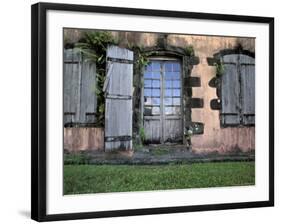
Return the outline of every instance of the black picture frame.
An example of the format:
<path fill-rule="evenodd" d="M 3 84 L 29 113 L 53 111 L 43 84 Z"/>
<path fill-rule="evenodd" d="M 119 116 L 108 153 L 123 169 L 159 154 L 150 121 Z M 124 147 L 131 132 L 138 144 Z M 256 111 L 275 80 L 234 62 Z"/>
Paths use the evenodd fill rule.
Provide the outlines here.
<path fill-rule="evenodd" d="M 229 209 L 248 208 L 274 206 L 274 18 L 268 17 L 261 17 L 219 14 L 200 13 L 177 11 L 169 11 L 145 9 L 111 7 L 50 3 L 37 3 L 32 6 L 32 14 L 31 21 L 32 29 L 31 33 L 32 37 L 31 56 L 32 62 L 31 71 L 32 75 L 31 92 L 32 97 L 31 114 L 32 137 L 31 174 L 32 178 L 31 183 L 31 218 L 38 221 L 46 221 L 78 219 L 125 216 L 186 212 Z M 47 142 L 46 133 L 47 126 L 46 75 L 46 40 L 47 36 L 46 29 L 46 14 L 48 10 L 60 10 L 72 12 L 105 13 L 131 15 L 163 17 L 170 17 L 224 21 L 263 23 L 269 25 L 269 121 L 269 200 L 265 201 L 261 201 L 237 203 L 215 204 L 188 206 L 166 207 L 124 210 L 75 213 L 47 215 L 46 210 L 46 174 L 46 146 Z"/>

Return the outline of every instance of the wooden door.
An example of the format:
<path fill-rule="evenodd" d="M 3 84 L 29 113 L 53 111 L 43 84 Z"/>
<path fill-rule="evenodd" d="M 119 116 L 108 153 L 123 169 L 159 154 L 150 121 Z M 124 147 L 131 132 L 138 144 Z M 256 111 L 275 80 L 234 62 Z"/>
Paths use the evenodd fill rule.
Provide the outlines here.
<path fill-rule="evenodd" d="M 182 142 L 183 132 L 182 116 L 181 109 L 182 102 L 181 65 L 179 60 L 151 60 L 151 63 L 145 68 L 144 77 L 144 88 L 143 92 L 144 102 L 144 127 L 147 143 Z"/>
<path fill-rule="evenodd" d="M 105 151 L 122 150 L 128 150 L 132 149 L 132 94 L 133 72 L 133 52 L 129 50 L 115 46 L 109 46 L 107 50 L 107 71 L 106 78 L 103 91 L 104 90 L 106 99 L 105 112 Z"/>

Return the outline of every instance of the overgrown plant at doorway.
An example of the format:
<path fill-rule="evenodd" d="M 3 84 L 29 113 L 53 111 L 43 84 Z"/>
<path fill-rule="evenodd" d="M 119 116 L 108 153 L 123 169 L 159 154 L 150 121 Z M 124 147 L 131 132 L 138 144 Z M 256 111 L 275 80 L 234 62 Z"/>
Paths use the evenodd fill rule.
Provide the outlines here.
<path fill-rule="evenodd" d="M 83 36 L 75 46 L 78 50 L 82 52 L 86 60 L 92 61 L 96 63 L 96 86 L 94 87 L 97 97 L 97 126 L 104 127 L 105 102 L 105 98 L 103 92 L 103 87 L 106 76 L 106 54 L 107 46 L 111 44 L 114 45 L 119 45 L 119 40 L 113 37 L 113 36 L 110 32 L 102 31 L 98 31 L 96 32 L 84 32 Z M 128 48 L 134 51 L 136 55 L 135 65 L 140 72 L 143 68 L 149 64 L 149 60 L 148 58 L 150 54 L 145 52 L 140 46 L 136 46 L 128 44 L 127 48 Z"/>
<path fill-rule="evenodd" d="M 129 44 L 128 43 L 128 48 L 134 51 L 135 61 L 134 59 L 134 64 L 136 72 L 140 74 L 143 74 L 145 67 L 149 65 L 150 63 L 149 56 L 152 54 L 149 52 L 145 52 L 142 46 L 133 46 Z M 142 148 L 146 140 L 146 135 L 143 122 L 142 116 L 143 115 L 139 114 L 138 119 L 138 124 L 139 128 L 137 140 L 135 139 L 134 149 Z M 143 80 L 142 78 L 139 84 L 139 88 L 143 88 L 144 85 Z"/>

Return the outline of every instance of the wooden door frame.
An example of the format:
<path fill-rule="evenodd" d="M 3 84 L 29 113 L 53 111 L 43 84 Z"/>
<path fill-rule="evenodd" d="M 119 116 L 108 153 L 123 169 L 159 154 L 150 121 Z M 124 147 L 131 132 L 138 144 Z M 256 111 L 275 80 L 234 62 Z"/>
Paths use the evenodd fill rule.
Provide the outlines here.
<path fill-rule="evenodd" d="M 187 144 L 187 141 L 185 137 L 186 132 L 192 124 L 191 116 L 192 102 L 192 87 L 193 87 L 190 83 L 191 73 L 193 66 L 199 64 L 199 57 L 195 56 L 194 54 L 190 55 L 185 47 L 178 47 L 170 45 L 165 42 L 157 41 L 160 42 L 156 45 L 151 47 L 143 47 L 142 52 L 152 57 L 158 56 L 159 57 L 169 57 L 177 59 L 181 61 L 182 65 L 182 114 L 183 118 L 182 122 L 183 128 L 183 144 Z M 144 72 L 144 68 L 140 67 L 135 64 L 134 69 L 134 86 L 135 90 L 133 102 L 134 107 L 133 116 L 134 116 L 133 123 L 134 136 L 138 138 L 140 129 L 144 127 L 144 120 L 143 116 L 144 110 L 143 94 Z M 135 50 L 135 61 L 139 54 L 139 50 Z"/>
<path fill-rule="evenodd" d="M 157 60 L 162 61 L 170 61 L 174 60 L 179 62 L 181 67 L 180 81 L 181 89 L 181 98 L 180 96 L 181 106 L 180 105 L 181 116 L 180 114 L 181 119 L 182 127 L 181 125 L 182 133 L 182 143 L 185 144 L 185 137 L 184 132 L 185 122 L 184 105 L 183 98 L 184 98 L 183 94 L 184 82 L 183 82 L 185 75 L 186 77 L 185 72 L 186 72 L 184 66 L 184 55 L 177 53 L 179 52 L 165 51 L 157 51 L 156 55 L 153 51 L 150 56 L 149 59 L 157 61 Z M 161 101 L 160 108 L 161 113 L 160 114 L 160 122 L 162 123 L 165 118 L 165 114 L 163 114 L 163 104 L 162 106 L 163 96 L 162 85 L 163 81 L 162 72 L 161 70 L 160 86 L 161 84 L 160 93 L 160 97 Z M 141 116 L 142 124 L 144 127 L 144 86 L 142 86 L 141 91 Z M 165 144 L 164 139 L 165 129 L 164 125 L 161 125 L 161 133 L 160 144 Z M 142 72 L 141 77 L 141 83 L 144 83 L 144 72 Z M 189 122 L 191 122 L 191 109 L 190 112 L 190 117 Z"/>

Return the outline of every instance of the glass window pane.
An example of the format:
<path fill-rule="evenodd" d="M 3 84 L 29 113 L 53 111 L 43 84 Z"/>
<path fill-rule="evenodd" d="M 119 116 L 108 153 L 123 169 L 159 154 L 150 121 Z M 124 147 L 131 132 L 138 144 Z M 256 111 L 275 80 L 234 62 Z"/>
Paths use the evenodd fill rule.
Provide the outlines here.
<path fill-rule="evenodd" d="M 180 107 L 165 107 L 165 114 L 168 115 L 176 114 L 180 114 Z"/>
<path fill-rule="evenodd" d="M 144 80 L 144 87 L 152 87 L 151 82 L 151 80 Z"/>
<path fill-rule="evenodd" d="M 165 96 L 172 96 L 172 89 L 165 89 Z"/>
<path fill-rule="evenodd" d="M 180 71 L 180 63 L 176 62 L 178 63 L 174 63 L 173 66 L 173 71 L 178 71 L 176 72 Z"/>
<path fill-rule="evenodd" d="M 180 89 L 173 89 L 173 96 L 180 96 Z"/>
<path fill-rule="evenodd" d="M 144 97 L 144 101 L 145 105 L 152 105 L 152 98 L 150 97 Z"/>
<path fill-rule="evenodd" d="M 174 107 L 173 109 L 173 113 L 176 114 L 181 114 L 181 108 L 179 107 Z"/>
<path fill-rule="evenodd" d="M 166 80 L 165 83 L 165 87 L 168 88 L 172 88 L 172 81 L 170 81 Z"/>
<path fill-rule="evenodd" d="M 180 105 L 180 98 L 173 98 L 173 105 Z"/>
<path fill-rule="evenodd" d="M 165 107 L 165 112 L 166 116 L 168 114 L 173 114 L 173 107 Z"/>
<path fill-rule="evenodd" d="M 144 78 L 152 78 L 152 72 L 147 72 L 147 70 L 144 74 Z"/>
<path fill-rule="evenodd" d="M 165 79 L 172 79 L 173 77 L 173 72 L 165 72 Z"/>
<path fill-rule="evenodd" d="M 160 62 L 158 62 L 154 61 L 153 63 L 152 61 L 152 70 L 155 71 L 160 71 L 161 66 L 160 68 Z"/>
<path fill-rule="evenodd" d="M 152 115 L 152 107 L 144 107 L 144 115 Z"/>
<path fill-rule="evenodd" d="M 160 107 L 152 107 L 152 113 L 153 115 L 157 115 L 160 114 Z"/>
<path fill-rule="evenodd" d="M 144 96 L 151 96 L 151 89 L 149 89 L 145 88 L 144 91 Z"/>
<path fill-rule="evenodd" d="M 146 71 L 152 71 L 152 63 L 149 63 L 145 68 Z"/>
<path fill-rule="evenodd" d="M 172 99 L 174 98 L 164 98 L 164 104 L 167 105 L 172 105 Z"/>
<path fill-rule="evenodd" d="M 152 96 L 160 96 L 160 89 L 152 89 Z"/>
<path fill-rule="evenodd" d="M 173 79 L 180 79 L 180 72 L 173 72 Z"/>
<path fill-rule="evenodd" d="M 173 87 L 176 88 L 180 88 L 180 81 L 173 81 Z"/>
<path fill-rule="evenodd" d="M 160 80 L 153 80 L 152 83 L 152 87 L 155 88 L 160 88 Z"/>
<path fill-rule="evenodd" d="M 156 79 L 160 79 L 160 72 L 153 72 L 153 78 Z"/>
<path fill-rule="evenodd" d="M 152 98 L 152 104 L 155 105 L 160 105 L 160 98 Z"/>
<path fill-rule="evenodd" d="M 172 63 L 168 62 L 166 62 L 165 65 L 165 72 L 171 72 L 172 70 Z"/>

